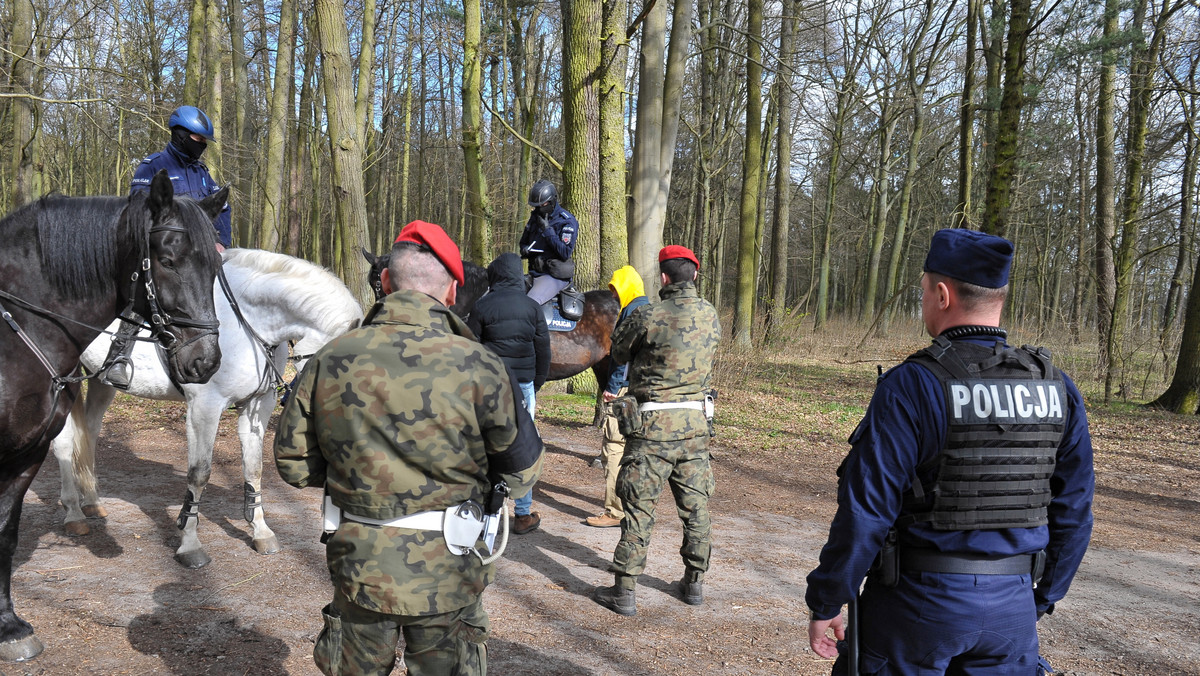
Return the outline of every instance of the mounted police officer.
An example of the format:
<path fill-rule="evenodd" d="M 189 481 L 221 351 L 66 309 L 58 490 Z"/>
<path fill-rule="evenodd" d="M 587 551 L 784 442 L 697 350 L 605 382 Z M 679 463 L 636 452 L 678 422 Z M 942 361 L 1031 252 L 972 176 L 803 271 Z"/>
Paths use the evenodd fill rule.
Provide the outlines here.
<path fill-rule="evenodd" d="M 637 309 L 614 329 L 611 353 L 614 364 L 628 364 L 628 397 L 614 401 L 626 443 L 615 487 L 624 511 L 620 538 L 613 555 L 614 586 L 596 588 L 592 596 L 598 603 L 621 615 L 636 615 L 635 587 L 645 567 L 654 519 L 655 506 L 665 484 L 670 486 L 683 527 L 683 542 L 680 550 L 686 570 L 676 589 L 684 602 L 691 605 L 703 604 L 702 580 L 709 567 L 711 548 L 711 524 L 707 501 L 715 488 L 708 447 L 711 430 L 710 372 L 721 333 L 716 309 L 696 293 L 698 261 L 690 249 L 673 244 L 660 250 L 661 302 Z"/>
<path fill-rule="evenodd" d="M 557 189 L 551 181 L 543 179 L 536 182 L 531 188 L 528 203 L 532 211 L 519 243 L 522 258 L 529 259 L 529 273 L 534 283 L 527 294 L 541 306 L 550 301 L 561 291 L 569 286 L 573 278 L 575 264 L 572 258 L 579 226 L 575 217 L 558 203 Z"/>
<path fill-rule="evenodd" d="M 967 229 L 937 231 L 932 240 L 922 276 L 922 316 L 933 343 L 881 377 L 867 412 L 850 439 L 851 449 L 838 471 L 838 508 L 817 568 L 807 577 L 810 647 L 827 659 L 839 654 L 835 640 L 847 637 L 840 608 L 855 599 L 864 575 L 868 582 L 858 602 L 857 641 L 862 673 L 911 674 L 921 673 L 1034 674 L 1039 664 L 1036 622 L 1064 597 L 1087 548 L 1092 528 L 1093 454 L 1082 397 L 1070 378 L 1053 366 L 1046 349 L 1008 346 L 999 322 L 1007 290 L 1013 246 L 1005 239 Z M 849 657 L 844 651 L 834 665 L 834 673 L 847 673 Z"/>
<path fill-rule="evenodd" d="M 145 158 L 136 169 L 131 182 L 131 193 L 148 192 L 154 175 L 161 170 L 166 170 L 176 195 L 186 195 L 198 201 L 221 190 L 200 158 L 210 141 L 215 141 L 215 131 L 211 119 L 201 110 L 193 106 L 181 106 L 171 113 L 168 123 L 172 136 L 166 148 Z M 107 358 L 99 375 L 104 382 L 121 390 L 126 390 L 130 386 L 133 373 L 129 355 L 132 350 L 132 338 L 139 331 L 140 319 L 133 315 L 121 323 L 113 338 Z M 214 223 L 218 252 L 231 246 L 231 231 L 230 208 L 226 203 Z"/>
<path fill-rule="evenodd" d="M 216 141 L 214 126 L 210 118 L 201 110 L 193 106 L 179 106 L 171 115 L 168 122 L 172 137 L 164 150 L 146 157 L 135 171 L 132 181 L 131 192 L 148 191 L 153 177 L 160 169 L 167 169 L 176 195 L 187 195 L 198 200 L 218 191 L 220 187 L 212 178 L 207 167 L 200 159 L 208 143 Z M 229 206 L 226 205 L 214 223 L 220 251 L 231 246 L 231 223 Z"/>
<path fill-rule="evenodd" d="M 388 295 L 372 309 L 362 326 L 330 342 L 314 356 L 297 379 L 297 387 L 280 417 L 275 444 L 276 464 L 282 478 L 292 486 L 325 486 L 327 559 L 335 597 L 323 611 L 325 625 L 314 646 L 314 661 L 324 674 L 390 674 L 398 638 L 402 631 L 409 675 L 486 674 L 485 640 L 490 625 L 480 597 L 495 573 L 474 551 L 488 540 L 480 517 L 490 489 L 503 478 L 517 496 L 527 492 L 540 472 L 542 446 L 501 358 L 476 341 L 464 322 L 449 310 L 465 277 L 459 250 L 439 226 L 417 221 L 406 226 L 397 239 L 381 281 Z M 329 515 L 341 511 L 340 523 Z"/>

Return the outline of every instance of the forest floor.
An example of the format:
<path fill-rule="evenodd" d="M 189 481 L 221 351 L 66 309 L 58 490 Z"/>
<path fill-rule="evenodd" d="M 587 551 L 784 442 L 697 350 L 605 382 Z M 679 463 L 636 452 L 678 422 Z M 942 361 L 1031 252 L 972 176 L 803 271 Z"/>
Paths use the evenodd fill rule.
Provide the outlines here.
<path fill-rule="evenodd" d="M 723 355 L 717 380 L 721 390 L 713 455 L 717 492 L 712 501 L 714 552 L 702 607 L 685 606 L 670 589 L 683 570 L 676 548 L 682 534 L 668 493 L 662 497 L 647 572 L 640 579 L 637 617 L 621 618 L 590 601 L 593 586 L 612 584 L 607 568 L 620 529 L 589 529 L 582 520 L 601 511 L 604 474 L 592 464 L 601 443 L 586 397 L 543 391 L 538 420 L 548 449 L 544 473 L 533 495 L 542 528 L 512 539 L 484 599 L 492 624 L 488 648 L 490 673 L 524 675 L 825 674 L 831 666 L 807 649 L 804 578 L 814 566 L 835 508 L 835 469 L 846 451 L 846 439 L 868 402 L 878 362 L 887 367 L 924 342 L 914 330 L 895 346 L 828 349 L 817 358 L 804 346 L 786 353 Z M 32 662 L 0 665 L 0 675 L 141 674 L 317 675 L 310 654 L 331 589 L 317 534 L 320 492 L 283 485 L 269 460 L 264 468 L 264 503 L 284 551 L 269 557 L 254 553 L 242 516 L 241 463 L 234 414 L 227 412 L 219 433 L 212 479 L 201 506 L 200 533 L 214 562 L 199 570 L 185 570 L 171 558 L 180 538 L 174 524 L 185 490 L 184 406 L 121 397 L 109 414 L 98 454 L 99 488 L 108 518 L 90 520 L 92 534 L 74 538 L 63 532 L 57 463 L 49 458 L 25 499 L 12 591 L 18 612 L 34 625 L 47 650 Z M 1097 480 L 1094 539 L 1068 597 L 1039 626 L 1043 655 L 1066 674 L 1200 674 L 1200 416 L 1171 416 L 1120 403 L 1103 407 L 1089 398 Z"/>

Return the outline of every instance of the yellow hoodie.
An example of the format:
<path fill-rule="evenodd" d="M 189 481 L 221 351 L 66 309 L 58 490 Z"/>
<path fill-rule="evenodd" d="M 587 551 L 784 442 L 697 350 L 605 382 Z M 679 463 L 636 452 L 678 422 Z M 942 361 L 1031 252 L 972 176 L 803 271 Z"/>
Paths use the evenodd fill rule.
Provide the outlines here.
<path fill-rule="evenodd" d="M 633 266 L 627 265 L 615 270 L 608 287 L 617 293 L 622 310 L 634 299 L 645 295 L 643 280 Z"/>

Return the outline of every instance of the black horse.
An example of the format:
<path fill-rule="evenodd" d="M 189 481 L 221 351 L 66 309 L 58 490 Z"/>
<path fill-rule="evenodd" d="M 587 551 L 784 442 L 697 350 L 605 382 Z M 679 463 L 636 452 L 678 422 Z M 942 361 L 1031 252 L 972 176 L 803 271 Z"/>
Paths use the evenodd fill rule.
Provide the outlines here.
<path fill-rule="evenodd" d="M 218 367 L 220 358 L 213 296 L 214 280 L 220 264 L 212 222 L 226 202 L 227 188 L 199 202 L 175 195 L 165 170 L 154 177 L 149 191 L 125 197 L 46 197 L 21 208 L 0 220 L 0 312 L 7 325 L 0 325 L 0 660 L 19 661 L 35 657 L 44 648 L 31 625 L 16 614 L 11 599 L 11 573 L 23 498 L 71 408 L 83 377 L 79 363 L 81 353 L 118 314 L 128 309 L 147 319 L 155 339 L 164 347 L 171 376 L 182 383 L 204 383 Z"/>
<path fill-rule="evenodd" d="M 589 368 L 593 371 L 601 390 L 606 383 L 611 369 L 609 354 L 612 334 L 620 309 L 618 302 L 608 290 L 586 291 L 583 315 L 572 331 L 551 331 L 551 362 L 548 380 L 559 380 L 569 378 Z M 459 288 L 456 302 L 451 309 L 464 319 L 473 308 L 475 303 L 489 288 L 486 269 L 464 260 L 465 284 Z M 371 266 L 368 272 L 368 280 L 378 301 L 383 298 L 380 276 L 390 259 L 390 253 L 376 256 L 363 248 L 362 253 Z M 600 396 L 598 391 L 596 416 L 594 422 L 598 423 L 601 417 Z"/>

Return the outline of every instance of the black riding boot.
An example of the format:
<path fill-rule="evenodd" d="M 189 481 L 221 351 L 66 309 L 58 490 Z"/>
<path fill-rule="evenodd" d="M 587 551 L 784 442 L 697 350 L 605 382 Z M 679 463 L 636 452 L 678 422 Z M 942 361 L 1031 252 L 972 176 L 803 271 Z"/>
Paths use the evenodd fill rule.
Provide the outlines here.
<path fill-rule="evenodd" d="M 130 387 L 133 376 L 133 366 L 130 356 L 134 343 L 133 338 L 139 330 L 139 324 L 122 321 L 113 337 L 108 355 L 98 375 L 102 382 L 124 392 Z"/>

